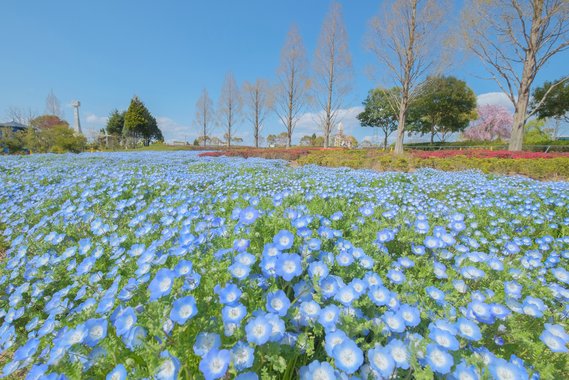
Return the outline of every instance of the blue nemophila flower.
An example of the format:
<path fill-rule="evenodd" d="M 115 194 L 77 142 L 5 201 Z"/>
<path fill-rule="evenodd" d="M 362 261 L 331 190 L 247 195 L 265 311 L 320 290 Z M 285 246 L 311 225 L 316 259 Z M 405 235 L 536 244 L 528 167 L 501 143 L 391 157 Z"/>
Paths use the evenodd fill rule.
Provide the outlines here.
<path fill-rule="evenodd" d="M 229 283 L 223 288 L 218 285 L 215 286 L 214 291 L 219 297 L 220 303 L 228 305 L 234 305 L 238 303 L 240 298 L 243 292 L 234 284 Z"/>
<path fill-rule="evenodd" d="M 211 351 L 204 356 L 200 362 L 199 368 L 206 380 L 210 380 L 217 379 L 222 377 L 226 374 L 231 358 L 231 353 L 227 350 L 223 349 L 223 350 L 212 349 Z"/>
<path fill-rule="evenodd" d="M 154 278 L 149 285 L 150 297 L 150 301 L 154 301 L 160 298 L 169 294 L 172 288 L 174 281 L 176 277 L 176 272 L 173 271 L 166 268 L 160 268 L 157 272 Z"/>
<path fill-rule="evenodd" d="M 228 269 L 231 275 L 236 279 L 241 281 L 242 280 L 246 279 L 249 275 L 251 268 L 250 266 L 244 265 L 238 262 L 231 264 Z"/>
<path fill-rule="evenodd" d="M 323 279 L 329 274 L 329 270 L 328 266 L 325 262 L 321 261 L 315 261 L 311 263 L 310 264 L 308 268 L 308 272 L 311 278 L 314 278 Z"/>
<path fill-rule="evenodd" d="M 307 366 L 301 367 L 299 372 L 300 380 L 314 380 L 318 379 L 323 380 L 333 380 L 337 379 L 334 369 L 328 362 L 313 361 Z"/>
<path fill-rule="evenodd" d="M 114 321 L 114 325 L 116 330 L 116 335 L 122 336 L 128 334 L 129 330 L 135 325 L 137 321 L 137 317 L 135 312 L 132 307 L 127 307 L 127 308 L 120 310 L 116 317 Z"/>
<path fill-rule="evenodd" d="M 458 341 L 454 335 L 447 331 L 435 327 L 430 329 L 429 337 L 440 346 L 448 350 L 454 351 L 459 349 L 460 345 Z"/>
<path fill-rule="evenodd" d="M 394 361 L 397 368 L 405 369 L 409 369 L 411 356 L 406 345 L 401 341 L 397 339 L 393 339 L 387 344 L 386 348 Z"/>
<path fill-rule="evenodd" d="M 147 336 L 147 330 L 140 326 L 135 326 L 131 328 L 127 334 L 122 336 L 122 339 L 128 349 L 132 351 L 142 346 L 146 340 Z"/>
<path fill-rule="evenodd" d="M 168 351 L 162 351 L 160 355 L 162 359 L 161 363 L 154 377 L 157 380 L 174 380 L 178 378 L 179 371 L 180 367 L 180 363 L 178 359 L 170 354 Z"/>
<path fill-rule="evenodd" d="M 12 359 L 17 362 L 18 361 L 25 361 L 31 358 L 35 353 L 41 341 L 37 338 L 31 338 L 23 345 L 18 348 L 14 353 Z"/>
<path fill-rule="evenodd" d="M 568 341 L 563 339 L 559 336 L 554 334 L 549 329 L 545 329 L 540 336 L 540 340 L 553 352 L 569 352 L 567 345 Z"/>
<path fill-rule="evenodd" d="M 195 354 L 202 357 L 206 355 L 210 351 L 215 349 L 216 351 L 221 345 L 221 339 L 219 335 L 215 333 L 206 332 L 202 332 L 197 335 L 193 348 Z"/>
<path fill-rule="evenodd" d="M 282 317 L 286 315 L 290 306 L 290 301 L 286 295 L 283 290 L 278 290 L 267 294 L 266 308 L 268 312 L 274 313 Z"/>
<path fill-rule="evenodd" d="M 494 358 L 490 363 L 488 367 L 489 371 L 493 378 L 497 380 L 516 379 L 527 379 L 527 374 L 523 373 L 526 372 L 516 365 L 505 360 L 500 358 Z"/>
<path fill-rule="evenodd" d="M 262 314 L 249 320 L 245 327 L 245 330 L 248 342 L 253 343 L 258 345 L 262 345 L 268 342 L 271 336 L 272 331 L 272 327 L 268 320 Z"/>
<path fill-rule="evenodd" d="M 273 241 L 274 244 L 276 248 L 282 251 L 282 250 L 286 250 L 291 248 L 293 244 L 294 240 L 294 236 L 290 231 L 284 230 L 282 230 L 274 236 Z"/>
<path fill-rule="evenodd" d="M 340 310 L 337 305 L 332 304 L 325 307 L 321 309 L 318 319 L 318 321 L 325 329 L 330 330 L 335 328 L 340 316 Z"/>
<path fill-rule="evenodd" d="M 398 313 L 397 314 L 389 311 L 386 311 L 382 317 L 382 319 L 388 328 L 393 332 L 397 333 L 401 333 L 405 331 L 406 326 L 404 321 Z"/>
<path fill-rule="evenodd" d="M 425 357 L 426 361 L 434 371 L 439 374 L 444 375 L 449 373 L 454 363 L 453 357 L 445 350 L 441 347 L 432 343 L 427 345 Z"/>
<path fill-rule="evenodd" d="M 295 277 L 301 275 L 302 271 L 301 257 L 296 254 L 282 254 L 277 258 L 276 270 L 276 274 L 281 277 L 286 281 L 291 281 Z"/>
<path fill-rule="evenodd" d="M 181 325 L 186 324 L 187 320 L 191 318 L 197 314 L 197 308 L 195 300 L 193 296 L 185 296 L 174 301 L 170 315 L 170 319 L 175 322 Z"/>
<path fill-rule="evenodd" d="M 334 299 L 339 302 L 343 304 L 345 306 L 350 306 L 359 296 L 357 292 L 355 291 L 351 285 L 347 285 L 342 287 L 337 291 L 335 296 Z"/>
<path fill-rule="evenodd" d="M 441 290 L 433 286 L 429 286 L 425 288 L 425 290 L 430 297 L 437 303 L 441 305 L 445 303 L 445 293 Z"/>
<path fill-rule="evenodd" d="M 255 222 L 259 215 L 259 214 L 258 210 L 253 207 L 248 207 L 240 211 L 239 216 L 239 222 L 245 225 L 249 225 Z"/>
<path fill-rule="evenodd" d="M 43 379 L 44 376 L 48 369 L 48 365 L 46 364 L 37 364 L 33 366 L 32 367 L 26 376 L 26 380 L 39 380 Z"/>
<path fill-rule="evenodd" d="M 393 373 L 395 367 L 395 363 L 390 353 L 387 348 L 376 345 L 374 348 L 369 350 L 367 354 L 369 362 L 371 367 L 376 371 L 384 378 L 389 378 Z"/>
<path fill-rule="evenodd" d="M 228 305 L 224 306 L 222 310 L 222 319 L 225 324 L 231 323 L 236 324 L 240 324 L 242 320 L 247 314 L 247 310 L 242 304 L 238 304 L 234 306 Z"/>
<path fill-rule="evenodd" d="M 411 327 L 416 327 L 421 321 L 420 313 L 419 308 L 404 304 L 399 307 L 400 308 L 398 312 L 400 316 L 403 320 L 406 326 Z"/>
<path fill-rule="evenodd" d="M 402 284 L 406 279 L 405 275 L 400 271 L 398 270 L 393 270 L 393 269 L 388 271 L 387 276 L 393 284 Z"/>
<path fill-rule="evenodd" d="M 328 356 L 332 357 L 334 348 L 345 340 L 348 339 L 347 335 L 341 330 L 336 330 L 331 332 L 327 332 L 325 336 L 325 350 L 328 355 Z"/>
<path fill-rule="evenodd" d="M 368 296 L 372 302 L 378 306 L 382 306 L 387 305 L 391 297 L 391 293 L 385 286 L 380 285 L 378 286 L 371 286 L 368 291 Z"/>
<path fill-rule="evenodd" d="M 191 273 L 193 265 L 191 261 L 185 260 L 180 260 L 177 264 L 175 268 L 176 275 L 180 277 L 187 275 Z"/>
<path fill-rule="evenodd" d="M 333 349 L 333 359 L 334 357 L 336 367 L 340 369 L 348 374 L 352 374 L 358 370 L 363 363 L 363 353 L 356 343 L 350 339 L 345 339 L 340 343 L 336 345 Z"/>
<path fill-rule="evenodd" d="M 106 379 L 107 380 L 126 380 L 127 378 L 127 373 L 126 369 L 123 364 L 118 364 L 112 371 L 107 374 Z"/>
<path fill-rule="evenodd" d="M 85 322 L 85 327 L 87 331 L 84 341 L 85 344 L 92 347 L 96 346 L 100 341 L 106 337 L 107 333 L 107 327 L 108 323 L 106 318 L 100 318 L 98 319 L 90 319 Z"/>
<path fill-rule="evenodd" d="M 474 341 L 479 341 L 482 337 L 480 329 L 476 323 L 468 319 L 464 318 L 459 318 L 456 323 L 457 329 L 459 334 L 463 337 L 469 340 Z"/>
<path fill-rule="evenodd" d="M 239 371 L 252 367 L 254 360 L 254 349 L 244 342 L 240 341 L 234 345 L 231 351 L 232 359 L 235 368 Z"/>
<path fill-rule="evenodd" d="M 452 379 L 463 380 L 476 380 L 481 379 L 475 367 L 471 365 L 469 365 L 464 361 L 456 366 L 454 371 L 452 374 Z"/>

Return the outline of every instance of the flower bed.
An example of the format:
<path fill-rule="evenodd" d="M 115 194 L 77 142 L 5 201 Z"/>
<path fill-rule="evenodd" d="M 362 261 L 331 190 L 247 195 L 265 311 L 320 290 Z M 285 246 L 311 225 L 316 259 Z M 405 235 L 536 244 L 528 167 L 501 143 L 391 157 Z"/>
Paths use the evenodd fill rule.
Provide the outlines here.
<path fill-rule="evenodd" d="M 462 156 L 469 158 L 492 158 L 515 159 L 547 159 L 561 157 L 569 157 L 569 153 L 554 153 L 532 152 L 525 151 L 513 152 L 505 150 L 497 150 L 466 149 L 462 150 L 444 150 L 426 151 L 416 150 L 411 152 L 415 157 L 422 158 L 444 158 Z"/>
<path fill-rule="evenodd" d="M 291 169 L 282 161 L 201 157 L 189 152 L 165 153 L 161 152 L 56 156 L 3 157 L 0 161 L 0 233 L 9 247 L 0 265 L 0 345 L 3 376 L 15 378 L 143 378 L 270 379 L 397 378 L 465 378 L 564 379 L 569 365 L 567 344 L 569 231 L 569 183 L 544 183 L 518 177 L 487 176 L 475 171 L 452 173 L 423 169 L 411 174 L 329 169 L 313 166 Z"/>

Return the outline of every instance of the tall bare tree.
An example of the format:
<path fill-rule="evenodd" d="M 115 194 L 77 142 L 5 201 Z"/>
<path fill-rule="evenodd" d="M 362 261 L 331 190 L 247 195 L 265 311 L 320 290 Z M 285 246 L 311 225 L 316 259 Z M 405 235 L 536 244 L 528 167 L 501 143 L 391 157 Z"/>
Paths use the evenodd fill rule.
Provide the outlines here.
<path fill-rule="evenodd" d="M 57 97 L 51 89 L 50 92 L 46 98 L 45 110 L 46 114 L 50 115 L 54 115 L 59 117 L 63 117 L 59 99 Z"/>
<path fill-rule="evenodd" d="M 201 138 L 203 142 L 203 146 L 207 146 L 207 140 L 211 138 L 209 135 L 213 126 L 214 113 L 213 106 L 213 102 L 209 96 L 207 89 L 204 88 L 200 97 L 196 103 L 196 107 L 195 122 L 199 127 L 202 134 Z"/>
<path fill-rule="evenodd" d="M 297 27 L 294 24 L 289 31 L 284 47 L 281 51 L 280 64 L 277 71 L 278 81 L 275 97 L 275 112 L 285 127 L 287 135 L 287 147 L 291 146 L 293 132 L 304 108 L 309 84 L 307 73 L 307 63 L 305 49 Z"/>
<path fill-rule="evenodd" d="M 442 36 L 441 30 L 446 7 L 440 0 L 391 0 L 382 11 L 381 15 L 372 19 L 369 37 L 369 46 L 377 58 L 385 67 L 390 82 L 401 89 L 391 100 L 398 114 L 398 124 L 395 148 L 395 154 L 403 154 L 403 144 L 405 127 L 409 105 L 418 94 L 422 84 L 430 73 L 436 68 L 436 64 L 441 56 Z"/>
<path fill-rule="evenodd" d="M 239 119 L 241 112 L 242 104 L 242 100 L 239 88 L 232 73 L 228 73 L 225 78 L 221 91 L 218 110 L 218 114 L 220 118 L 220 122 L 225 130 L 224 136 L 226 139 L 226 143 L 227 147 L 231 147 L 231 141 L 235 139 L 234 134 L 235 126 Z"/>
<path fill-rule="evenodd" d="M 30 121 L 36 117 L 36 115 L 31 108 L 24 108 L 11 106 L 7 109 L 6 113 L 9 120 L 17 122 L 26 125 L 30 125 Z"/>
<path fill-rule="evenodd" d="M 247 119 L 253 124 L 253 132 L 255 147 L 259 148 L 259 138 L 268 109 L 272 106 L 272 98 L 269 86 L 267 81 L 262 79 L 258 79 L 253 83 L 245 82 L 243 89 L 246 107 Z"/>
<path fill-rule="evenodd" d="M 352 69 L 352 62 L 348 44 L 348 39 L 341 12 L 341 5 L 337 2 L 333 2 L 323 23 L 313 63 L 315 98 L 321 110 L 321 125 L 324 135 L 324 146 L 329 147 L 331 134 L 337 121 L 338 112 L 344 105 L 344 99 L 351 89 Z"/>
<path fill-rule="evenodd" d="M 522 149 L 525 123 L 534 112 L 528 112 L 532 84 L 539 71 L 553 56 L 569 47 L 569 1 L 565 0 L 470 0 L 463 13 L 467 46 L 485 65 L 492 77 L 506 94 L 514 106 L 514 119 L 509 146 L 510 150 L 517 151 Z M 537 102 L 536 110 L 549 94 L 545 93 Z M 567 76 L 553 84 L 556 86 L 568 80 Z"/>

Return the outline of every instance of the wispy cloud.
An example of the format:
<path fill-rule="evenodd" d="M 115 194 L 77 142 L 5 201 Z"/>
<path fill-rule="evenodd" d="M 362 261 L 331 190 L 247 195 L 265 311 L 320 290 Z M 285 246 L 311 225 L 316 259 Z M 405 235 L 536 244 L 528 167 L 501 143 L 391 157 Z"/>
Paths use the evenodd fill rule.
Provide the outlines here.
<path fill-rule="evenodd" d="M 86 123 L 91 124 L 98 126 L 104 127 L 106 125 L 108 118 L 107 116 L 100 116 L 90 113 L 86 115 Z"/>
<path fill-rule="evenodd" d="M 158 126 L 161 130 L 163 135 L 166 142 L 181 141 L 187 141 L 191 143 L 194 139 L 198 137 L 198 133 L 189 125 L 178 122 L 166 116 L 160 116 L 156 118 Z"/>
<path fill-rule="evenodd" d="M 506 107 L 509 110 L 513 112 L 514 108 L 510 100 L 506 94 L 502 92 L 490 92 L 488 93 L 484 93 L 477 96 L 477 105 L 484 105 L 488 104 L 493 105 L 498 105 Z"/>

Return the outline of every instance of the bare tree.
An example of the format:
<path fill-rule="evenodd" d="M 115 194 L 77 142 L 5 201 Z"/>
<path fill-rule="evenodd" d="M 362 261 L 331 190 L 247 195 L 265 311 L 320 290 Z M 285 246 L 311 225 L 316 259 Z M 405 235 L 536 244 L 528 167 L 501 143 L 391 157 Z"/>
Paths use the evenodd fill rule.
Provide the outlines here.
<path fill-rule="evenodd" d="M 219 103 L 218 114 L 219 112 L 220 121 L 225 130 L 225 135 L 227 147 L 231 147 L 231 141 L 235 138 L 233 133 L 241 113 L 242 101 L 239 89 L 232 73 L 228 73 L 225 78 L 222 88 Z"/>
<path fill-rule="evenodd" d="M 275 112 L 285 127 L 287 135 L 287 147 L 291 146 L 293 132 L 304 108 L 309 83 L 307 75 L 307 66 L 305 49 L 297 27 L 294 24 L 289 31 L 284 47 L 281 51 L 280 65 L 277 71 L 278 81 L 275 97 Z"/>
<path fill-rule="evenodd" d="M 26 125 L 30 125 L 31 120 L 35 118 L 36 114 L 32 110 L 31 108 L 26 108 L 16 107 L 12 106 L 7 109 L 6 113 L 9 120 L 17 122 Z"/>
<path fill-rule="evenodd" d="M 260 135 L 267 112 L 268 108 L 272 107 L 272 98 L 269 86 L 267 81 L 262 79 L 258 79 L 253 83 L 245 82 L 243 89 L 247 111 L 247 119 L 253 124 L 253 132 L 255 147 L 259 148 L 259 141 Z"/>
<path fill-rule="evenodd" d="M 214 117 L 213 104 L 212 100 L 209 96 L 207 89 L 204 88 L 200 97 L 196 103 L 196 107 L 195 122 L 199 127 L 202 134 L 203 146 L 207 146 L 207 140 L 211 138 L 209 135 L 211 131 Z"/>
<path fill-rule="evenodd" d="M 512 0 L 508 1 L 492 0 L 472 0 L 466 6 L 463 16 L 465 23 L 465 37 L 468 47 L 485 65 L 492 77 L 506 94 L 514 106 L 514 120 L 509 145 L 510 150 L 517 151 L 522 149 L 524 127 L 527 120 L 536 111 L 528 112 L 532 84 L 539 71 L 553 56 L 569 47 L 569 2 L 565 0 Z M 546 92 L 541 99 L 536 101 L 537 107 L 545 100 L 549 92 Z M 553 87 L 567 81 L 569 77 L 565 77 L 555 83 Z"/>
<path fill-rule="evenodd" d="M 341 12 L 341 5 L 337 2 L 333 2 L 322 26 L 313 64 L 315 91 L 315 98 L 321 110 L 321 124 L 324 135 L 324 146 L 329 147 L 331 134 L 337 121 L 338 112 L 343 106 L 344 99 L 351 89 L 352 69 L 352 61 L 348 46 L 348 39 Z"/>
<path fill-rule="evenodd" d="M 403 144 L 405 127 L 408 109 L 411 102 L 418 95 L 422 84 L 426 78 L 435 68 L 437 62 L 441 55 L 442 37 L 441 29 L 444 16 L 445 5 L 441 1 L 433 0 L 392 0 L 391 5 L 384 9 L 381 16 L 374 17 L 371 22 L 371 31 L 369 37 L 369 46 L 379 60 L 386 68 L 390 82 L 400 88 L 400 92 L 391 100 L 398 114 L 398 124 L 395 148 L 395 154 L 403 154 Z"/>
<path fill-rule="evenodd" d="M 60 117 L 60 118 L 63 116 L 59 100 L 52 90 L 50 90 L 50 92 L 46 98 L 46 106 L 45 110 L 46 114 L 50 115 L 54 115 Z"/>

